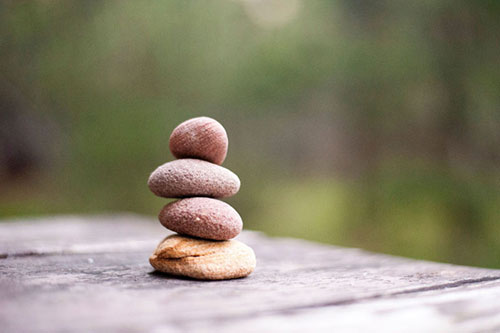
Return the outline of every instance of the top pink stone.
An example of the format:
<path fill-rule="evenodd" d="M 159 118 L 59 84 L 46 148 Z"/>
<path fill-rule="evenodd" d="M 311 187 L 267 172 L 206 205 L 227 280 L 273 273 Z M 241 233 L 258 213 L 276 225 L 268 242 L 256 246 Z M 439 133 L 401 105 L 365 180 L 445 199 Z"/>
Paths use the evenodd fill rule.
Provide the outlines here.
<path fill-rule="evenodd" d="M 176 127 L 171 134 L 169 144 L 170 150 L 175 157 L 180 159 L 185 158 L 195 158 L 204 160 L 219 165 L 221 165 L 225 159 L 228 147 L 228 139 L 227 134 L 224 128 L 220 123 L 213 119 L 208 117 L 198 117 L 187 120 Z"/>

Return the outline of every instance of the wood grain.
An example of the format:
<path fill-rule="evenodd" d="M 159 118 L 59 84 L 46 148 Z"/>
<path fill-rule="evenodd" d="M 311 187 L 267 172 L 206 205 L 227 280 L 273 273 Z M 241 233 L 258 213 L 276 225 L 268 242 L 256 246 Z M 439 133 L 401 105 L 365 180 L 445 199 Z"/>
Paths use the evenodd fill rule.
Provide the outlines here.
<path fill-rule="evenodd" d="M 91 217 L 63 216 L 36 220 L 6 221 L 0 225 L 0 332 L 46 331 L 152 331 L 156 332 L 199 331 L 237 332 L 254 331 L 372 331 L 391 332 L 412 331 L 467 332 L 500 330 L 500 271 L 420 261 L 366 252 L 361 250 L 322 245 L 295 239 L 271 238 L 255 232 L 244 232 L 237 238 L 255 249 L 258 263 L 255 272 L 247 278 L 238 280 L 203 282 L 154 273 L 147 259 L 162 238 L 169 234 L 155 219 L 132 215 L 112 215 Z"/>

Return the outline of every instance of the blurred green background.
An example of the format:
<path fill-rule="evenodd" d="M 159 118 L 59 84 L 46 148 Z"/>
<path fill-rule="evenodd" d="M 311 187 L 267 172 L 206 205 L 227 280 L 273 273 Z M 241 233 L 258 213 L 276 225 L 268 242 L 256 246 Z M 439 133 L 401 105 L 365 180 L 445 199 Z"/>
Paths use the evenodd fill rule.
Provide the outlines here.
<path fill-rule="evenodd" d="M 292 0 L 160 1 L 1 1 L 0 7 L 0 217 L 127 211 L 155 216 L 166 200 L 154 196 L 145 185 L 149 174 L 159 165 L 173 158 L 167 148 L 171 130 L 189 117 L 204 115 L 220 120 L 229 134 L 229 153 L 224 165 L 238 174 L 242 182 L 240 193 L 227 201 L 239 211 L 248 229 L 418 258 L 464 264 L 500 268 L 500 1 Z"/>

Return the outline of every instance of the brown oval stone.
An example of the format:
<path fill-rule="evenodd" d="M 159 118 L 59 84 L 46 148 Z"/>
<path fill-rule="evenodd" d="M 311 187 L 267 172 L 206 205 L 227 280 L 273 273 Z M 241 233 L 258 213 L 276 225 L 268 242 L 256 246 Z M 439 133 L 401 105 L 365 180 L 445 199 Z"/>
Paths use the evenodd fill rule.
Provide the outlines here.
<path fill-rule="evenodd" d="M 256 265 L 256 260 L 255 255 L 252 249 L 246 245 L 236 240 L 218 241 L 213 241 L 198 239 L 177 235 L 173 235 L 164 239 L 158 246 L 149 259 L 151 265 L 157 270 L 166 273 L 176 275 L 185 276 L 197 279 L 212 280 L 219 280 L 245 277 L 253 271 Z"/>
<path fill-rule="evenodd" d="M 159 219 L 163 226 L 178 233 L 206 239 L 219 240 L 227 240 L 235 237 L 241 232 L 243 224 L 240 216 L 235 209 L 228 204 L 222 201 L 214 199 L 201 197 L 182 199 L 168 204 L 163 208 L 159 215 Z"/>
<path fill-rule="evenodd" d="M 237 193 L 240 187 L 240 180 L 234 173 L 227 169 L 218 165 L 198 159 L 179 159 L 164 164 L 156 169 L 150 176 L 148 181 L 148 185 L 151 191 L 157 196 L 169 198 L 178 198 L 198 196 L 212 197 L 216 198 L 229 197 Z"/>
<path fill-rule="evenodd" d="M 213 119 L 208 117 L 196 117 L 183 122 L 174 129 L 170 137 L 169 146 L 172 153 L 176 158 L 193 158 L 202 159 L 220 165 L 222 164 L 227 154 L 228 144 L 228 139 L 227 134 L 224 128 L 220 123 Z"/>

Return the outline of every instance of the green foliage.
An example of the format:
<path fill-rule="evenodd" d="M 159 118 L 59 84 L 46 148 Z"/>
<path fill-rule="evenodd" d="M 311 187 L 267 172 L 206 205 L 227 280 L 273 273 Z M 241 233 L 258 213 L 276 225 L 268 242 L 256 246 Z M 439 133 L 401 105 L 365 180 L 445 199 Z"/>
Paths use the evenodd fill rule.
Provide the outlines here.
<path fill-rule="evenodd" d="M 20 179 L 3 178 L 0 165 L 0 216 L 128 211 L 154 215 L 167 200 L 154 197 L 145 186 L 150 171 L 171 158 L 167 145 L 170 132 L 182 120 L 202 114 L 221 120 L 230 135 L 230 151 L 225 165 L 240 175 L 243 187 L 238 195 L 228 200 L 242 215 L 246 228 L 261 230 L 274 235 L 298 237 L 414 257 L 499 268 L 500 175 L 498 171 L 500 136 L 500 81 L 499 6 L 495 2 L 475 1 L 365 2 L 341 0 L 331 1 L 289 1 L 278 10 L 258 7 L 267 2 L 237 1 L 167 1 L 145 2 L 125 1 L 5 2 L 0 5 L 0 102 L 5 95 L 23 107 L 6 110 L 22 115 L 45 135 L 41 154 L 45 159 L 32 174 Z"/>

